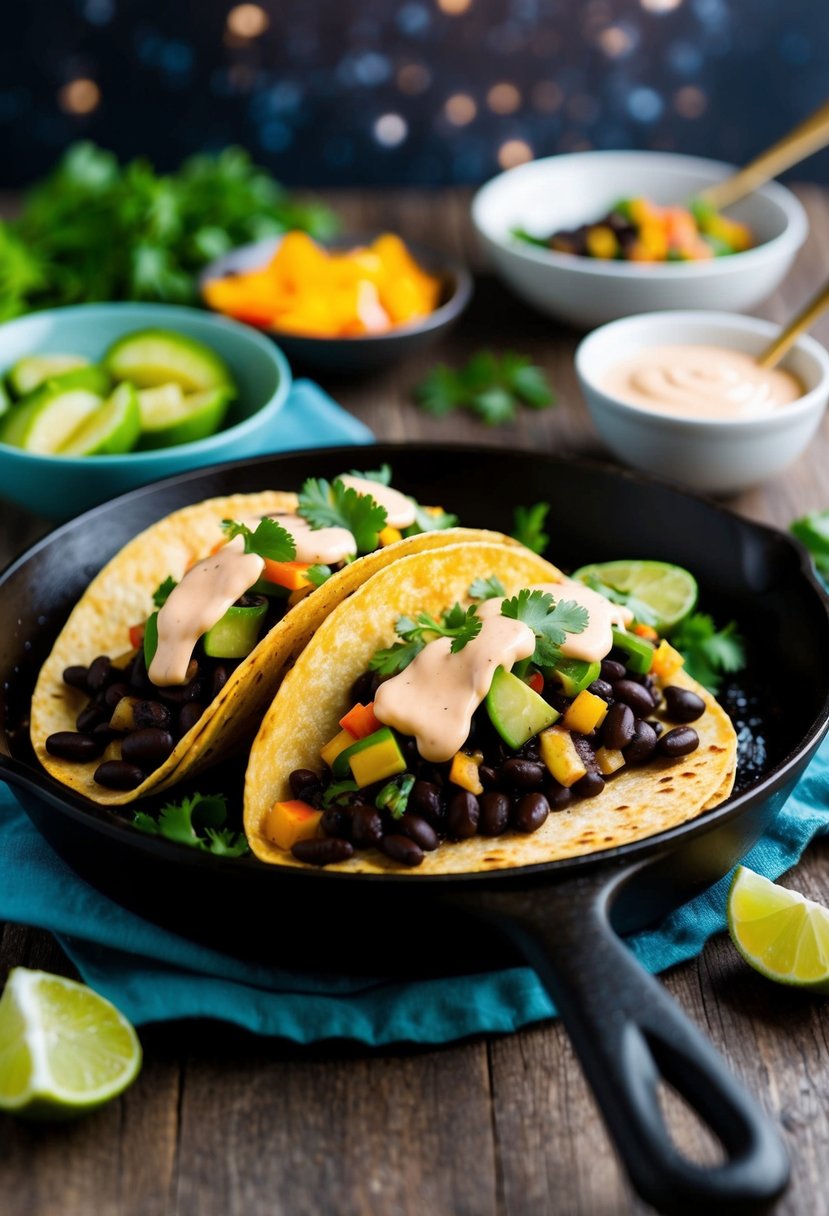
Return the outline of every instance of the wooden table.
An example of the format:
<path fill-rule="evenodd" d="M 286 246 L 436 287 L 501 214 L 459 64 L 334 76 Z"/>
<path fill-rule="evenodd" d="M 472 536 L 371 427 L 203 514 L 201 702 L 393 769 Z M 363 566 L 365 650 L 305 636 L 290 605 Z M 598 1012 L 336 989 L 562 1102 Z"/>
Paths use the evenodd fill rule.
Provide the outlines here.
<path fill-rule="evenodd" d="M 433 1050 L 407 1049 L 372 1051 L 341 1045 L 301 1049 L 208 1023 L 156 1027 L 142 1033 L 146 1061 L 140 1078 L 119 1101 L 76 1125 L 32 1128 L 0 1116 L 0 1209 L 8 1216 L 146 1216 L 172 1212 L 206 1216 L 337 1213 L 602 1216 L 647 1210 L 633 1195 L 617 1164 L 567 1038 L 559 1023 Z M 357 383 L 323 381 L 333 394 L 383 439 L 467 440 L 581 454 L 601 452 L 578 393 L 571 358 L 577 336 L 524 308 L 493 280 L 482 276 L 470 312 L 438 351 Z M 816 1216 L 829 1210 L 829 1005 L 764 981 L 743 964 L 725 937 L 708 944 L 701 957 L 666 976 L 666 986 L 782 1126 L 793 1163 L 793 1182 L 778 1211 Z M 560 397 L 557 410 L 523 413 L 514 425 L 490 431 L 465 415 L 435 421 L 411 405 L 410 390 L 437 357 L 455 364 L 482 346 L 520 349 L 548 369 Z M 463 191 L 334 194 L 348 230 L 396 229 L 412 240 L 447 249 L 478 265 Z M 749 517 L 783 526 L 808 509 L 829 507 L 829 428 L 826 424 L 803 458 L 782 476 L 735 499 L 733 508 Z M 829 264 L 829 193 L 806 187 L 799 192 L 809 211 L 813 232 L 784 288 L 760 312 L 780 321 L 818 287 Z M 17 963 L 71 974 L 71 967 L 50 936 L 11 924 L 0 926 L 0 980 Z M 829 842 L 817 841 L 789 881 L 810 896 L 829 903 Z M 47 529 L 44 522 L 3 505 L 0 526 L 0 557 L 7 558 Z M 671 1107 L 672 1122 L 682 1143 L 704 1150 L 693 1120 Z M 813 332 L 829 345 L 829 316 Z"/>

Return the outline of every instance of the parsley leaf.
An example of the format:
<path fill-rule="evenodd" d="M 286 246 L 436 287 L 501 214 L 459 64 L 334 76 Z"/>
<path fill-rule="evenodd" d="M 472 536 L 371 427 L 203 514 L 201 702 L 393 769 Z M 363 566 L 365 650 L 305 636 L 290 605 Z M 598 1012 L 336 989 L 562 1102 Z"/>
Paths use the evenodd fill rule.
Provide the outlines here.
<path fill-rule="evenodd" d="M 476 578 L 467 590 L 469 598 L 477 601 L 481 601 L 492 598 L 506 597 L 506 591 L 498 577 L 493 575 L 486 578 Z"/>
<path fill-rule="evenodd" d="M 738 631 L 736 622 L 732 621 L 718 631 L 711 616 L 703 613 L 694 613 L 687 617 L 671 634 L 670 643 L 685 657 L 685 670 L 693 678 L 700 682 L 713 693 L 717 692 L 722 681 L 722 674 L 740 671 L 745 665 L 746 659 L 744 642 Z"/>
<path fill-rule="evenodd" d="M 802 542 L 809 552 L 817 570 L 824 578 L 829 578 L 829 511 L 819 512 L 815 511 L 793 522 L 790 528 L 793 535 Z"/>
<path fill-rule="evenodd" d="M 383 676 L 394 675 L 405 669 L 428 642 L 439 637 L 451 638 L 450 654 L 457 653 L 479 634 L 483 623 L 477 614 L 476 605 L 471 605 L 466 609 L 457 603 L 443 613 L 440 620 L 425 612 L 418 614 L 417 618 L 399 617 L 394 629 L 403 641 L 377 651 L 370 662 L 369 667 Z"/>
<path fill-rule="evenodd" d="M 296 546 L 292 535 L 274 519 L 266 517 L 261 519 L 253 531 L 243 523 L 228 519 L 223 520 L 221 525 L 229 540 L 241 535 L 244 540 L 244 552 L 254 553 L 264 558 L 278 562 L 293 561 L 296 554 Z"/>
<path fill-rule="evenodd" d="M 535 553 L 542 554 L 548 545 L 550 538 L 543 530 L 550 507 L 549 503 L 540 502 L 528 507 L 518 506 L 514 509 L 513 530 L 511 534 L 513 538 Z"/>
<path fill-rule="evenodd" d="M 369 480 L 387 486 L 391 485 L 392 473 L 391 466 L 384 462 L 377 470 L 364 471 L 350 470 L 348 475 L 358 478 Z"/>
<path fill-rule="evenodd" d="M 165 604 L 170 595 L 177 585 L 177 582 L 169 575 L 155 590 L 152 597 L 155 605 L 159 610 Z"/>
<path fill-rule="evenodd" d="M 444 416 L 456 408 L 466 408 L 486 424 L 493 426 L 513 421 L 521 404 L 537 409 L 546 408 L 554 404 L 555 398 L 545 372 L 531 363 L 530 358 L 512 351 L 505 352 L 500 356 L 489 350 L 482 350 L 475 353 L 463 367 L 455 369 L 439 363 L 414 390 L 415 399 L 426 411 L 436 416 Z"/>
<path fill-rule="evenodd" d="M 304 483 L 299 496 L 298 513 L 315 529 L 333 526 L 344 527 L 354 535 L 358 553 L 370 553 L 379 546 L 379 532 L 386 526 L 387 512 L 370 495 L 361 494 L 338 479 L 331 483 L 326 480 L 311 478 Z"/>
<path fill-rule="evenodd" d="M 227 803 L 224 796 L 195 793 L 177 803 L 169 803 L 161 808 L 157 819 L 144 812 L 135 812 L 132 822 L 139 830 L 205 851 L 224 856 L 242 856 L 248 852 L 248 845 L 243 833 L 234 833 L 224 826 L 227 818 Z"/>
<path fill-rule="evenodd" d="M 506 617 L 522 621 L 532 629 L 536 637 L 536 649 L 530 661 L 539 667 L 552 667 L 560 656 L 560 647 L 564 641 L 566 633 L 581 633 L 586 627 L 589 619 L 587 609 L 571 600 L 555 600 L 551 594 L 537 590 L 524 589 L 502 605 L 501 614 Z"/>

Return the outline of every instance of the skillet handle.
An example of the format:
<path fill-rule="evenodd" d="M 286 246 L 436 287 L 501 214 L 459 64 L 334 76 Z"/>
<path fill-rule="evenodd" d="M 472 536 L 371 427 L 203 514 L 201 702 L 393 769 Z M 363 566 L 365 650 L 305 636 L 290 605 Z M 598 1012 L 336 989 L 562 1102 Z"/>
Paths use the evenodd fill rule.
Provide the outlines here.
<path fill-rule="evenodd" d="M 556 1004 L 616 1146 L 637 1192 L 662 1213 L 733 1216 L 764 1211 L 785 1188 L 790 1173 L 787 1155 L 777 1131 L 754 1098 L 730 1074 L 721 1057 L 654 978 L 645 972 L 612 928 L 607 913 L 616 893 L 632 875 L 629 869 L 609 883 L 605 876 L 589 873 L 556 886 L 540 886 L 527 890 L 491 890 L 461 900 L 465 910 L 480 918 L 495 922 L 533 967 Z M 657 1090 L 660 1079 L 674 1088 L 720 1141 L 724 1160 L 717 1165 L 698 1165 L 683 1156 L 671 1138 L 660 1108 Z"/>

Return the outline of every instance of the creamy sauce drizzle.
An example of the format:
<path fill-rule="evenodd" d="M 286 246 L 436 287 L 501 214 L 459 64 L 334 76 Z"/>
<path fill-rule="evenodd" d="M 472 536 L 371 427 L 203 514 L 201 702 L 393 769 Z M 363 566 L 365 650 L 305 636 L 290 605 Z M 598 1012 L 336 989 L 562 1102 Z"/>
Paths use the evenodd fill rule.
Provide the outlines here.
<path fill-rule="evenodd" d="M 405 670 L 379 686 L 374 701 L 374 713 L 381 722 L 415 738 L 420 755 L 427 760 L 438 763 L 450 760 L 469 736 L 472 716 L 489 690 L 495 670 L 499 665 L 509 670 L 516 662 L 531 655 L 535 648 L 535 638 L 531 629 L 522 622 L 496 615 L 495 610 L 487 608 L 480 634 L 455 655 L 450 653 L 451 639 L 441 638 L 427 644 Z M 494 601 L 500 607 L 501 600 L 484 602 L 483 608 Z"/>
<path fill-rule="evenodd" d="M 228 610 L 262 575 L 264 560 L 258 555 L 244 553 L 244 542 L 240 536 L 191 568 L 173 590 L 158 614 L 158 646 L 148 671 L 150 681 L 159 688 L 186 683 L 186 672 L 198 639 L 218 622 Z"/>
<path fill-rule="evenodd" d="M 532 589 L 547 592 L 557 600 L 573 600 L 588 610 L 588 622 L 582 633 L 567 633 L 560 648 L 563 655 L 589 662 L 599 661 L 607 656 L 613 645 L 612 627 L 626 627 L 633 621 L 633 613 L 626 607 L 614 604 L 605 597 L 575 580 L 565 578 L 559 583 L 547 583 L 535 585 Z"/>
<path fill-rule="evenodd" d="M 335 564 L 355 555 L 357 551 L 357 545 L 354 537 L 348 529 L 340 527 L 327 527 L 313 530 L 309 523 L 298 515 L 275 513 L 269 516 L 290 533 L 296 544 L 295 561 L 305 563 Z"/>
<path fill-rule="evenodd" d="M 601 383 L 603 389 L 630 404 L 655 412 L 707 419 L 735 419 L 767 415 L 802 396 L 804 389 L 796 377 L 784 370 L 763 368 L 747 353 L 714 346 L 694 345 L 676 345 L 644 349 L 618 363 L 606 373 Z"/>
<path fill-rule="evenodd" d="M 387 525 L 398 529 L 407 527 L 415 522 L 416 516 L 413 502 L 403 494 L 389 486 L 364 478 L 357 477 L 349 474 L 343 474 L 339 478 L 346 486 L 352 488 L 362 495 L 368 495 L 387 511 Z"/>

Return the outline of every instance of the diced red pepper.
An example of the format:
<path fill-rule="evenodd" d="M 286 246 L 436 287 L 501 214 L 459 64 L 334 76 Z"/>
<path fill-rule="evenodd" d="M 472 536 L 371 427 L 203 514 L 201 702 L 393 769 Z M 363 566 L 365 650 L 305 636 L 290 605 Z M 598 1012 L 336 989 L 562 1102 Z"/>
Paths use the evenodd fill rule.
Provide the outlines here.
<path fill-rule="evenodd" d="M 540 695 L 543 691 L 544 685 L 544 677 L 540 671 L 534 671 L 528 678 L 526 682 L 531 689 L 536 693 Z"/>
<path fill-rule="evenodd" d="M 362 739 L 382 728 L 382 724 L 376 717 L 373 710 L 373 701 L 367 705 L 358 703 L 341 718 L 339 722 L 340 727 L 347 731 L 357 739 Z"/>
<path fill-rule="evenodd" d="M 134 625 L 129 628 L 129 639 L 131 648 L 136 649 L 140 648 L 143 644 L 145 629 L 145 622 L 138 625 Z"/>

